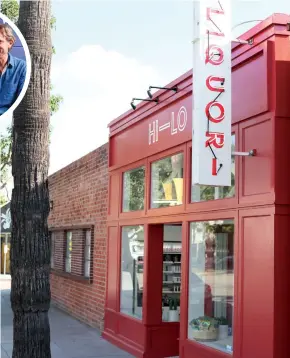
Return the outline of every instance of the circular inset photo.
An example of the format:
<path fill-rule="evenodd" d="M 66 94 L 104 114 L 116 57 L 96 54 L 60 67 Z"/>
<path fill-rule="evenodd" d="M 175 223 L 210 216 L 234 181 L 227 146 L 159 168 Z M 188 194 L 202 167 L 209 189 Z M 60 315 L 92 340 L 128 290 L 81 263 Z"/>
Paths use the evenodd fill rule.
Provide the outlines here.
<path fill-rule="evenodd" d="M 31 72 L 31 60 L 28 47 L 24 38 L 20 31 L 14 23 L 0 12 L 0 117 L 8 115 L 12 113 L 22 100 L 29 84 Z"/>

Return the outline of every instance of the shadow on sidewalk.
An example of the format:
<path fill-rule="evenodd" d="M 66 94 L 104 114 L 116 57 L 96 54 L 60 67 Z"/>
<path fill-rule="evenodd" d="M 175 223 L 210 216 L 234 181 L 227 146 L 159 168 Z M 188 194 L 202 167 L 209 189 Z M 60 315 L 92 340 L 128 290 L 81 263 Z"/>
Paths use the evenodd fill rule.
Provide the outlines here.
<path fill-rule="evenodd" d="M 128 358 L 132 356 L 112 345 L 101 337 L 98 331 L 80 322 L 52 305 L 49 312 L 51 331 L 51 344 L 52 358 L 84 358 L 88 357 L 93 358 L 109 357 L 114 358 Z M 1 358 L 12 358 L 13 338 L 13 316 L 10 304 L 10 289 L 1 289 Z"/>

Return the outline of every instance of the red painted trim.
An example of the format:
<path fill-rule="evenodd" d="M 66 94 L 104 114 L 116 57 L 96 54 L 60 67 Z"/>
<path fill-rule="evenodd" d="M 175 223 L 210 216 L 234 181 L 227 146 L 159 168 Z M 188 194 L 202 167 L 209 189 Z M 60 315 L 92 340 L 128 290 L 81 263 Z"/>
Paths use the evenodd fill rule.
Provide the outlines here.
<path fill-rule="evenodd" d="M 143 306 L 142 317 L 142 321 L 145 325 L 148 314 L 148 309 L 147 311 L 148 303 L 148 295 L 147 293 L 149 281 L 148 280 L 148 267 L 149 263 L 148 246 L 148 238 L 149 228 L 148 224 L 144 224 L 144 259 L 143 278 Z"/>
<path fill-rule="evenodd" d="M 239 39 L 247 40 L 257 36 L 262 32 L 264 32 L 267 28 L 272 27 L 274 25 L 282 25 L 282 27 L 286 27 L 285 26 L 290 20 L 290 16 L 285 14 L 279 14 L 277 13 L 270 16 L 253 27 L 239 37 Z M 236 43 L 232 45 L 232 51 L 234 51 L 243 46 L 242 44 Z M 274 30 L 278 27 L 278 30 L 282 28 L 278 26 L 276 27 L 274 26 Z"/>
<path fill-rule="evenodd" d="M 266 204 L 267 203 L 273 204 L 275 199 L 273 174 L 274 168 L 274 157 L 271 151 L 274 150 L 273 141 L 274 143 L 274 132 L 268 133 L 271 137 L 266 140 L 271 142 L 271 149 L 267 153 L 259 151 L 259 146 L 260 142 L 257 140 L 255 143 L 258 148 L 250 148 L 246 147 L 245 140 L 245 136 L 243 131 L 248 128 L 270 121 L 272 122 L 275 119 L 271 113 L 265 113 L 253 119 L 248 120 L 239 124 L 239 133 L 240 151 L 247 151 L 251 149 L 257 149 L 257 157 L 244 157 L 240 158 L 239 165 L 240 180 L 239 193 L 239 206 L 247 205 L 251 204 L 253 206 L 261 204 L 262 202 Z M 244 196 L 243 185 L 245 185 L 245 174 L 244 169 L 245 161 L 248 161 L 252 159 L 261 158 L 260 160 L 268 157 L 271 163 L 270 165 L 269 176 L 271 176 L 271 188 L 266 192 L 258 194 Z M 262 181 L 264 178 L 261 178 Z"/>
<path fill-rule="evenodd" d="M 118 237 L 117 242 L 117 250 L 118 254 L 117 261 L 117 279 L 116 288 L 117 306 L 117 312 L 120 312 L 120 304 L 121 280 L 121 266 L 122 254 L 121 256 L 122 248 L 122 228 L 119 224 L 117 232 Z"/>
<path fill-rule="evenodd" d="M 181 302 L 180 313 L 181 311 L 180 320 L 180 346 L 182 341 L 182 340 L 186 339 L 187 335 L 188 327 L 188 297 L 189 291 L 188 287 L 189 277 L 189 254 L 190 230 L 189 231 L 190 223 L 187 221 L 183 221 L 182 226 L 182 234 L 183 232 L 182 239 L 182 264 L 181 268 L 182 272 L 181 278 L 182 282 Z"/>
<path fill-rule="evenodd" d="M 102 333 L 102 337 L 111 343 L 124 350 L 128 352 L 134 356 L 134 357 L 141 358 L 143 357 L 143 351 L 141 348 L 139 349 L 130 342 L 129 342 L 122 337 L 116 336 L 112 331 L 111 333 L 107 330 Z"/>

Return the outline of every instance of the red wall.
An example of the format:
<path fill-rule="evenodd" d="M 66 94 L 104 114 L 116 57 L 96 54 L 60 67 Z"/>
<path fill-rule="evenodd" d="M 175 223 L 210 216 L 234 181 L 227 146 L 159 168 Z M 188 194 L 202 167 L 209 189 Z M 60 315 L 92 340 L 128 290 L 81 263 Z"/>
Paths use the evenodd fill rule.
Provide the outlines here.
<path fill-rule="evenodd" d="M 71 230 L 76 226 L 94 226 L 93 272 L 91 282 L 76 280 L 73 276 L 63 277 L 61 272 L 52 271 L 51 280 L 52 299 L 57 305 L 79 319 L 102 330 L 103 325 L 106 278 L 106 241 L 107 233 L 106 228 L 108 185 L 108 146 L 104 145 L 59 171 L 49 177 L 50 198 L 53 202 L 53 208 L 49 217 L 49 227 L 57 232 L 57 228 Z M 55 263 L 60 262 L 62 266 L 63 250 L 62 238 L 57 235 L 55 245 Z M 81 246 L 73 246 L 72 261 L 72 271 L 80 274 L 82 269 L 82 263 L 74 259 L 74 255 L 81 251 Z M 81 231 L 75 230 L 76 234 Z"/>
<path fill-rule="evenodd" d="M 179 91 L 175 94 L 165 91 L 157 92 L 161 103 L 141 103 L 135 111 L 128 111 L 110 124 L 109 192 L 109 203 L 108 230 L 109 234 L 108 257 L 109 276 L 113 281 L 108 285 L 104 336 L 139 357 L 162 357 L 157 353 L 161 346 L 176 338 L 173 333 L 164 333 L 155 340 L 160 328 L 147 326 L 150 317 L 149 306 L 144 308 L 144 322 L 138 322 L 119 313 L 119 291 L 120 233 L 122 225 L 151 224 L 183 222 L 182 294 L 181 299 L 182 314 L 180 322 L 179 353 L 181 358 L 197 357 L 202 358 L 224 358 L 228 355 L 187 340 L 187 324 L 188 242 L 188 223 L 192 221 L 235 218 L 235 283 L 234 358 L 285 358 L 290 356 L 290 348 L 287 341 L 290 289 L 290 277 L 287 264 L 289 260 L 286 251 L 289 247 L 289 206 L 290 202 L 289 175 L 290 161 L 287 148 L 290 113 L 289 95 L 290 91 L 290 56 L 289 33 L 285 24 L 290 21 L 288 15 L 273 15 L 246 33 L 244 39 L 254 38 L 254 46 L 234 45 L 232 49 L 232 77 L 233 81 L 232 102 L 232 129 L 236 136 L 236 151 L 257 150 L 257 157 L 235 157 L 236 167 L 236 194 L 235 198 L 197 203 L 190 202 L 192 112 L 191 108 L 192 88 L 190 71 L 166 86 L 178 85 Z M 185 161 L 184 204 L 177 207 L 157 209 L 150 209 L 150 162 L 183 150 Z M 122 172 L 144 164 L 146 171 L 145 206 L 143 211 L 136 213 L 121 213 L 122 191 Z M 158 125 L 164 125 L 170 120 L 172 112 L 176 113 L 181 106 L 186 106 L 188 115 L 185 130 L 172 135 L 169 129 L 159 132 L 158 142 L 149 143 L 149 129 L 158 118 Z M 144 275 L 145 283 L 150 273 L 150 265 Z M 148 286 L 147 291 L 149 297 L 154 287 Z"/>

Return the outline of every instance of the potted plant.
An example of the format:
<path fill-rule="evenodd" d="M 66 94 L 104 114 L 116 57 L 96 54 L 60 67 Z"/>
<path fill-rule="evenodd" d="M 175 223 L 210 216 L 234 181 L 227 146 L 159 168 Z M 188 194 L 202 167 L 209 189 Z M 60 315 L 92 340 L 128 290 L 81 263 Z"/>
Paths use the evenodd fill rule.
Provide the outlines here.
<path fill-rule="evenodd" d="M 223 317 L 219 317 L 218 319 L 217 317 L 218 325 L 218 339 L 220 340 L 224 339 L 228 337 L 228 322 L 227 318 Z"/>
<path fill-rule="evenodd" d="M 171 298 L 169 302 L 169 306 L 168 319 L 169 322 L 178 322 L 179 320 L 179 313 L 177 308 L 178 306 L 178 300 L 176 299 Z"/>
<path fill-rule="evenodd" d="M 218 336 L 218 321 L 214 318 L 206 316 L 202 316 L 192 320 L 190 323 L 190 325 L 192 329 L 192 335 L 195 340 L 200 341 L 216 341 Z"/>

